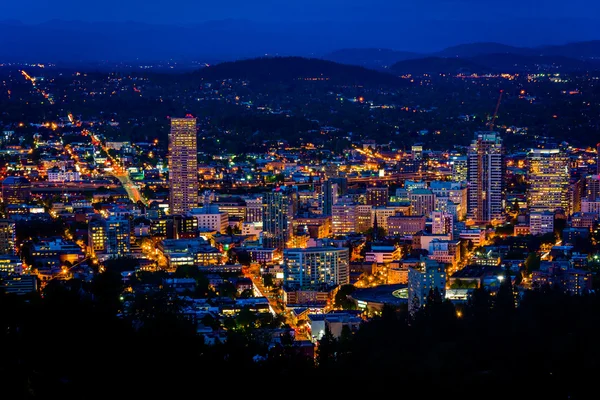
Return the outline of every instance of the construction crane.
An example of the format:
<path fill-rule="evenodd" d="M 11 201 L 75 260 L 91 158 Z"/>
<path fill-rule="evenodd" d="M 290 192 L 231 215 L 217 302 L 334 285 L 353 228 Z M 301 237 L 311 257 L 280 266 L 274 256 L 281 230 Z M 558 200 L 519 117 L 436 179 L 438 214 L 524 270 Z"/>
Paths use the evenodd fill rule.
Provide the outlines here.
<path fill-rule="evenodd" d="M 495 119 L 496 119 L 499 108 L 501 101 L 503 93 L 503 90 L 500 90 L 500 94 L 498 99 L 494 113 L 492 117 L 489 125 L 490 127 L 490 131 L 493 131 L 495 123 Z"/>

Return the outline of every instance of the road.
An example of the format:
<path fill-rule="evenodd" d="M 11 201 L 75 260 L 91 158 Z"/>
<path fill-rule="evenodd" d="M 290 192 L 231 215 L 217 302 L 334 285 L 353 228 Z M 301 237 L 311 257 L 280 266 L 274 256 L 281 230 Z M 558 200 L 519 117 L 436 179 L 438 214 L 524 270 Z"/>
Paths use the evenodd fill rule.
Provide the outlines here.
<path fill-rule="evenodd" d="M 121 162 L 114 157 L 110 155 L 109 150 L 96 136 L 93 132 L 86 130 L 92 139 L 93 144 L 102 148 L 110 160 L 112 165 L 112 170 L 108 172 L 118 179 L 122 186 L 126 191 L 130 199 L 135 203 L 141 202 L 147 206 L 148 202 L 142 194 L 138 186 L 131 180 L 127 171 L 122 165 Z"/>
<path fill-rule="evenodd" d="M 267 298 L 272 313 L 276 315 L 283 315 L 287 324 L 295 331 L 295 340 L 309 340 L 311 339 L 308 333 L 303 329 L 299 329 L 292 316 L 292 310 L 287 308 L 282 302 L 278 301 L 277 296 L 272 294 L 271 291 L 263 286 L 263 281 L 261 276 L 249 270 L 245 275 L 246 277 L 251 279 L 253 283 L 253 291 L 255 296 L 261 296 Z"/>

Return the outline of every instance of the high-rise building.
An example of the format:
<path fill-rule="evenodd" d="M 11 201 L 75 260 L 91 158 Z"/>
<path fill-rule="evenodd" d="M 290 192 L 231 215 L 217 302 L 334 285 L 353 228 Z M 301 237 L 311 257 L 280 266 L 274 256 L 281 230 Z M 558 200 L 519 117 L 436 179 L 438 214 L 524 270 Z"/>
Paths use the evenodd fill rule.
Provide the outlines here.
<path fill-rule="evenodd" d="M 303 249 L 296 248 L 284 250 L 283 260 L 284 268 L 284 283 L 287 287 L 291 287 L 301 289 L 310 289 L 322 286 L 335 286 L 349 284 L 349 252 L 348 248 L 325 247 L 312 247 Z"/>
<path fill-rule="evenodd" d="M 347 190 L 347 179 L 340 177 L 334 177 L 326 180 L 323 184 L 322 192 L 323 198 L 323 215 L 332 215 L 332 207 L 337 201 L 338 197 L 344 195 Z"/>
<path fill-rule="evenodd" d="M 93 254 L 105 253 L 106 245 L 106 224 L 104 219 L 96 219 L 90 221 L 88 225 L 88 251 Z"/>
<path fill-rule="evenodd" d="M 130 236 L 131 232 L 130 225 L 130 221 L 128 218 L 116 217 L 110 217 L 106 219 L 106 237 L 105 252 L 112 256 L 124 256 L 130 253 L 130 243 L 131 245 Z"/>
<path fill-rule="evenodd" d="M 291 230 L 292 226 L 291 221 L 295 214 L 297 201 L 296 196 L 296 191 L 292 189 L 284 187 L 279 187 L 267 193 L 263 197 L 263 247 L 268 248 L 274 248 L 281 250 L 285 248 L 287 242 L 292 234 Z"/>
<path fill-rule="evenodd" d="M 452 238 L 453 230 L 453 215 L 449 213 L 440 211 L 434 211 L 431 216 L 432 222 L 432 234 L 436 235 L 447 234 L 449 233 Z"/>
<path fill-rule="evenodd" d="M 554 212 L 559 209 L 561 209 L 568 213 L 569 205 L 569 197 L 568 199 L 570 174 L 569 167 L 569 157 L 558 149 L 532 149 L 528 155 L 528 177 L 529 185 L 527 193 L 528 207 L 530 211 L 535 212 L 547 211 Z"/>
<path fill-rule="evenodd" d="M 458 182 L 467 181 L 468 177 L 468 158 L 463 156 L 460 157 L 456 156 L 451 158 L 450 162 L 452 166 L 452 181 Z"/>
<path fill-rule="evenodd" d="M 596 201 L 600 200 L 600 175 L 590 175 L 585 178 L 586 184 L 585 196 L 588 201 Z"/>
<path fill-rule="evenodd" d="M 254 198 L 245 198 L 246 206 L 246 215 L 244 221 L 247 222 L 262 222 L 263 212 L 263 204 L 262 197 L 258 197 Z"/>
<path fill-rule="evenodd" d="M 0 219 L 0 254 L 5 255 L 14 255 L 16 250 L 16 226 L 14 221 L 7 219 Z"/>
<path fill-rule="evenodd" d="M 332 233 L 335 235 L 347 234 L 353 232 L 357 232 L 357 204 L 351 203 L 341 203 L 332 206 Z"/>
<path fill-rule="evenodd" d="M 374 216 L 372 212 L 372 206 L 363 204 L 358 204 L 356 210 L 356 232 L 364 232 L 373 226 L 373 218 Z"/>
<path fill-rule="evenodd" d="M 31 195 L 31 183 L 26 178 L 17 176 L 9 176 L 4 179 L 1 186 L 2 200 L 5 204 L 21 204 L 29 202 Z"/>
<path fill-rule="evenodd" d="M 423 215 L 428 219 L 435 207 L 435 196 L 430 189 L 421 189 L 420 188 L 409 191 L 409 197 L 412 213 L 416 215 Z"/>
<path fill-rule="evenodd" d="M 389 193 L 388 187 L 368 187 L 366 190 L 366 204 L 376 207 L 382 207 L 387 206 L 389 199 Z"/>
<path fill-rule="evenodd" d="M 111 216 L 105 219 L 95 219 L 91 221 L 88 226 L 88 251 L 97 256 L 101 255 L 111 257 L 119 257 L 128 255 L 130 253 L 131 235 L 131 228 L 130 221 L 127 217 Z"/>
<path fill-rule="evenodd" d="M 497 132 L 476 132 L 475 137 L 470 146 L 468 157 L 468 217 L 476 223 L 481 224 L 503 220 L 504 200 L 504 161 L 502 140 Z"/>
<path fill-rule="evenodd" d="M 446 276 L 444 264 L 428 258 L 425 258 L 415 265 L 408 268 L 408 302 L 409 312 L 413 313 L 427 304 L 427 299 L 431 291 L 437 288 L 443 301 L 445 294 Z"/>
<path fill-rule="evenodd" d="M 584 195 L 585 180 L 578 177 L 574 178 L 571 178 L 569 186 L 569 209 L 568 214 L 571 215 L 576 212 L 582 211 L 582 198 Z"/>
<path fill-rule="evenodd" d="M 168 161 L 169 167 L 169 206 L 171 214 L 184 214 L 193 208 L 198 206 L 198 181 L 197 146 L 196 119 L 191 117 L 184 118 L 171 118 L 171 128 L 169 136 Z"/>

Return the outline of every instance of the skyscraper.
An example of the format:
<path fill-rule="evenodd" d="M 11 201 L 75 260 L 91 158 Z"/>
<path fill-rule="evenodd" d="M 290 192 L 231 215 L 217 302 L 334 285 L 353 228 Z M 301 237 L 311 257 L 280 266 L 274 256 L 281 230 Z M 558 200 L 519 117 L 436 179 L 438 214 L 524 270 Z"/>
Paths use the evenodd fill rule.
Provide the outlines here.
<path fill-rule="evenodd" d="M 7 219 L 0 219 L 0 255 L 14 255 L 16 248 L 16 226 L 14 221 Z"/>
<path fill-rule="evenodd" d="M 281 250 L 285 248 L 287 242 L 290 238 L 292 225 L 291 220 L 295 214 L 297 201 L 296 198 L 296 192 L 289 188 L 279 187 L 270 192 L 266 193 L 263 197 L 263 246 L 266 248 L 274 248 Z"/>
<path fill-rule="evenodd" d="M 169 136 L 168 158 L 169 170 L 169 205 L 171 214 L 183 214 L 198 206 L 198 182 L 197 149 L 196 119 L 190 116 L 183 118 L 171 118 L 171 128 Z"/>
<path fill-rule="evenodd" d="M 451 164 L 452 166 L 452 180 L 456 182 L 466 181 L 468 178 L 468 157 L 460 157 L 456 156 L 452 158 Z"/>
<path fill-rule="evenodd" d="M 570 174 L 569 167 L 569 157 L 558 149 L 532 149 L 528 155 L 528 177 L 529 185 L 527 193 L 528 207 L 530 211 L 535 212 L 547 211 L 554 212 L 558 209 L 562 209 L 567 213 L 569 206 L 569 197 L 568 199 Z"/>
<path fill-rule="evenodd" d="M 503 220 L 504 169 L 503 144 L 499 134 L 494 132 L 476 132 L 468 153 L 468 217 L 478 224 L 482 224 Z"/>
<path fill-rule="evenodd" d="M 108 255 L 121 257 L 130 254 L 130 220 L 126 218 L 122 217 L 111 216 L 105 220 L 106 227 L 105 229 L 106 235 L 105 250 Z"/>
<path fill-rule="evenodd" d="M 322 191 L 323 195 L 323 215 L 332 215 L 332 206 L 337 202 L 337 198 L 341 195 L 345 194 L 347 190 L 347 178 L 334 177 L 328 179 L 323 183 L 323 187 Z"/>

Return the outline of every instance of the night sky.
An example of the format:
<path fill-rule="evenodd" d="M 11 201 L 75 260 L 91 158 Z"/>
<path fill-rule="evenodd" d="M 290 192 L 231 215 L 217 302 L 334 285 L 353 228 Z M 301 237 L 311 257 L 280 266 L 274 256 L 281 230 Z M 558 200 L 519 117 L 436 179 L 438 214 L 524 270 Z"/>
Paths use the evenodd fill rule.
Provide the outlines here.
<path fill-rule="evenodd" d="M 69 60 L 124 59 L 193 58 L 199 56 L 224 60 L 268 54 L 318 56 L 343 48 L 385 48 L 423 53 L 439 51 L 448 46 L 477 42 L 497 42 L 509 45 L 530 47 L 600 39 L 600 2 L 593 0 L 454 0 L 338 0 L 112 0 L 93 1 L 73 0 L 34 0 L 20 1 L 0 0 L 0 56 L 7 60 L 29 59 L 31 55 L 46 59 Z M 64 51 L 64 43 L 69 43 L 69 52 Z"/>
<path fill-rule="evenodd" d="M 452 19 L 472 20 L 582 18 L 600 15 L 600 3 L 594 0 L 503 0 L 499 1 L 481 0 L 322 0 L 235 0 L 213 1 L 191 0 L 116 0 L 91 1 L 71 0 L 29 0 L 25 1 L 1 1 L 0 14 L 2 19 L 14 19 L 29 23 L 43 22 L 52 19 L 95 21 L 135 21 L 155 23 L 190 23 L 231 18 L 259 21 L 366 21 Z"/>

